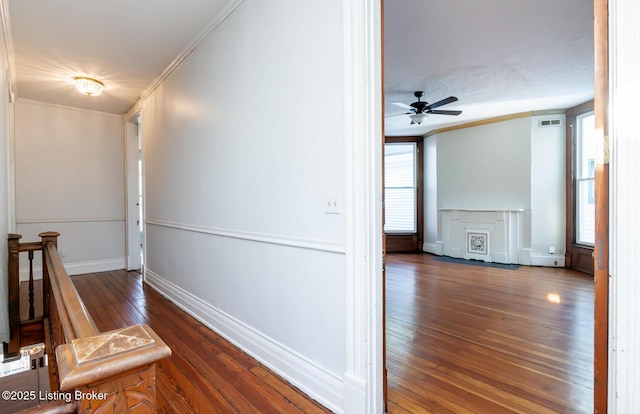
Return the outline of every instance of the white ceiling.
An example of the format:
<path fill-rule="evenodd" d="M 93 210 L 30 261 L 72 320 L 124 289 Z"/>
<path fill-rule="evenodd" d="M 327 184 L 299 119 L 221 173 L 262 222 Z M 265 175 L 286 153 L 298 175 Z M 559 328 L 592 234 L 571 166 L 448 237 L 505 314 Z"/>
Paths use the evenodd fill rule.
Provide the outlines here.
<path fill-rule="evenodd" d="M 535 110 L 565 109 L 593 98 L 594 91 L 593 70 L 593 0 L 385 0 L 385 127 L 387 135 L 420 135 L 434 129 L 458 123 Z M 407 112 L 391 103 L 398 102 L 409 104 L 416 100 L 412 93 L 418 90 L 424 91 L 426 100 L 432 103 L 452 95 L 460 100 L 437 109 L 463 110 L 460 116 L 430 115 L 424 124 L 411 126 L 408 116 L 387 116 Z"/>
<path fill-rule="evenodd" d="M 5 4 L 5 18 L 10 23 L 9 36 L 12 47 L 15 86 L 14 90 L 18 99 L 25 99 L 119 114 L 127 112 L 138 100 L 145 90 L 153 85 L 178 58 L 184 56 L 202 36 L 227 13 L 238 0 L 6 0 L 2 0 Z M 90 76 L 105 83 L 104 93 L 97 98 L 79 94 L 72 83 L 75 76 Z"/>
<path fill-rule="evenodd" d="M 384 119 L 388 135 L 418 135 L 446 125 L 531 110 L 564 109 L 593 98 L 593 3 L 589 0 L 385 0 L 385 110 L 387 115 L 406 112 L 391 102 L 414 103 L 413 91 L 422 90 L 428 103 L 453 95 L 460 100 L 438 109 L 460 109 L 464 114 L 457 116 L 431 115 L 423 125 L 410 126 L 408 116 L 395 116 Z M 4 5 L 17 98 L 114 113 L 125 113 L 206 33 L 237 4 L 239 0 L 114 0 L 104 1 L 58 0 L 2 0 Z M 105 82 L 105 92 L 99 97 L 89 97 L 78 94 L 72 83 L 72 77 L 85 75 Z"/>

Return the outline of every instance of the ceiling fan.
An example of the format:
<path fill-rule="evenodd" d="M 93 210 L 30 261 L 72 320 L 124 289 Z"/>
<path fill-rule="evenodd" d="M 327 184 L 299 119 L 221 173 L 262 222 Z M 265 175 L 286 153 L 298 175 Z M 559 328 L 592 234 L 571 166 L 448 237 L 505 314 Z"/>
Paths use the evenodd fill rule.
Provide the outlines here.
<path fill-rule="evenodd" d="M 395 102 L 392 104 L 410 110 L 411 112 L 404 113 L 410 115 L 411 125 L 416 124 L 421 124 L 427 118 L 427 114 L 446 115 L 459 115 L 463 112 L 459 110 L 437 110 L 433 109 L 459 100 L 457 97 L 451 96 L 431 104 L 427 102 L 421 101 L 421 99 L 425 94 L 421 91 L 415 91 L 414 96 L 419 100 L 409 105 L 402 103 Z"/>

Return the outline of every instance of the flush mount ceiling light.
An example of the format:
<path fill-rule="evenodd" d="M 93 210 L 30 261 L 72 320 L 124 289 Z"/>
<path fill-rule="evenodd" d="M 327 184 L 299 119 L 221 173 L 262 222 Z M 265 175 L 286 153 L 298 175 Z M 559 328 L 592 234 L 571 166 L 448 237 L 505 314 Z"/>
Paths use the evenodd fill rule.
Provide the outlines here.
<path fill-rule="evenodd" d="M 104 84 L 101 82 L 95 79 L 87 77 L 74 77 L 75 86 L 80 93 L 85 94 L 89 96 L 97 96 L 101 94 L 104 88 Z"/>

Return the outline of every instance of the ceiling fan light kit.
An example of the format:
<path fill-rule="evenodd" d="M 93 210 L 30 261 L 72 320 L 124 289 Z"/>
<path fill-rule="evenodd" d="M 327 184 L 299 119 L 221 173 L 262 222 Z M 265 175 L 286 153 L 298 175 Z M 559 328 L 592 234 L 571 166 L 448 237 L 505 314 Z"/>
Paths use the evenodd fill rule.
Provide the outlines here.
<path fill-rule="evenodd" d="M 411 120 L 411 124 L 418 124 L 418 125 L 425 121 L 427 117 L 427 114 L 423 113 L 415 113 L 417 114 L 412 114 L 409 116 Z"/>
<path fill-rule="evenodd" d="M 419 100 L 409 105 L 401 103 L 392 103 L 395 105 L 409 110 L 412 112 L 407 112 L 411 120 L 411 125 L 423 123 L 426 119 L 428 114 L 445 115 L 451 115 L 455 116 L 460 115 L 463 111 L 455 110 L 435 110 L 435 108 L 454 102 L 458 101 L 458 97 L 450 96 L 432 104 L 420 100 L 425 94 L 421 91 L 415 91 L 414 96 Z"/>
<path fill-rule="evenodd" d="M 104 84 L 101 82 L 95 79 L 87 77 L 75 77 L 74 82 L 77 89 L 80 93 L 90 96 L 99 96 L 102 92 L 104 88 Z"/>

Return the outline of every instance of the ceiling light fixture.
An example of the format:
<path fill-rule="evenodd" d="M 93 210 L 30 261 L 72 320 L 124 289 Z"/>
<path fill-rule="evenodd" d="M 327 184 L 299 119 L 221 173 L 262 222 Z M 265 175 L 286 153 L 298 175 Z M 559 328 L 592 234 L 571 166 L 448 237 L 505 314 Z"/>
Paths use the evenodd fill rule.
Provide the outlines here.
<path fill-rule="evenodd" d="M 95 79 L 87 77 L 74 77 L 75 86 L 80 93 L 85 94 L 89 96 L 99 96 L 102 92 L 104 88 L 104 84 L 101 82 Z"/>
<path fill-rule="evenodd" d="M 418 113 L 410 115 L 411 123 L 412 124 L 420 124 L 426 120 L 427 116 L 427 114 L 420 112 L 422 113 Z"/>

